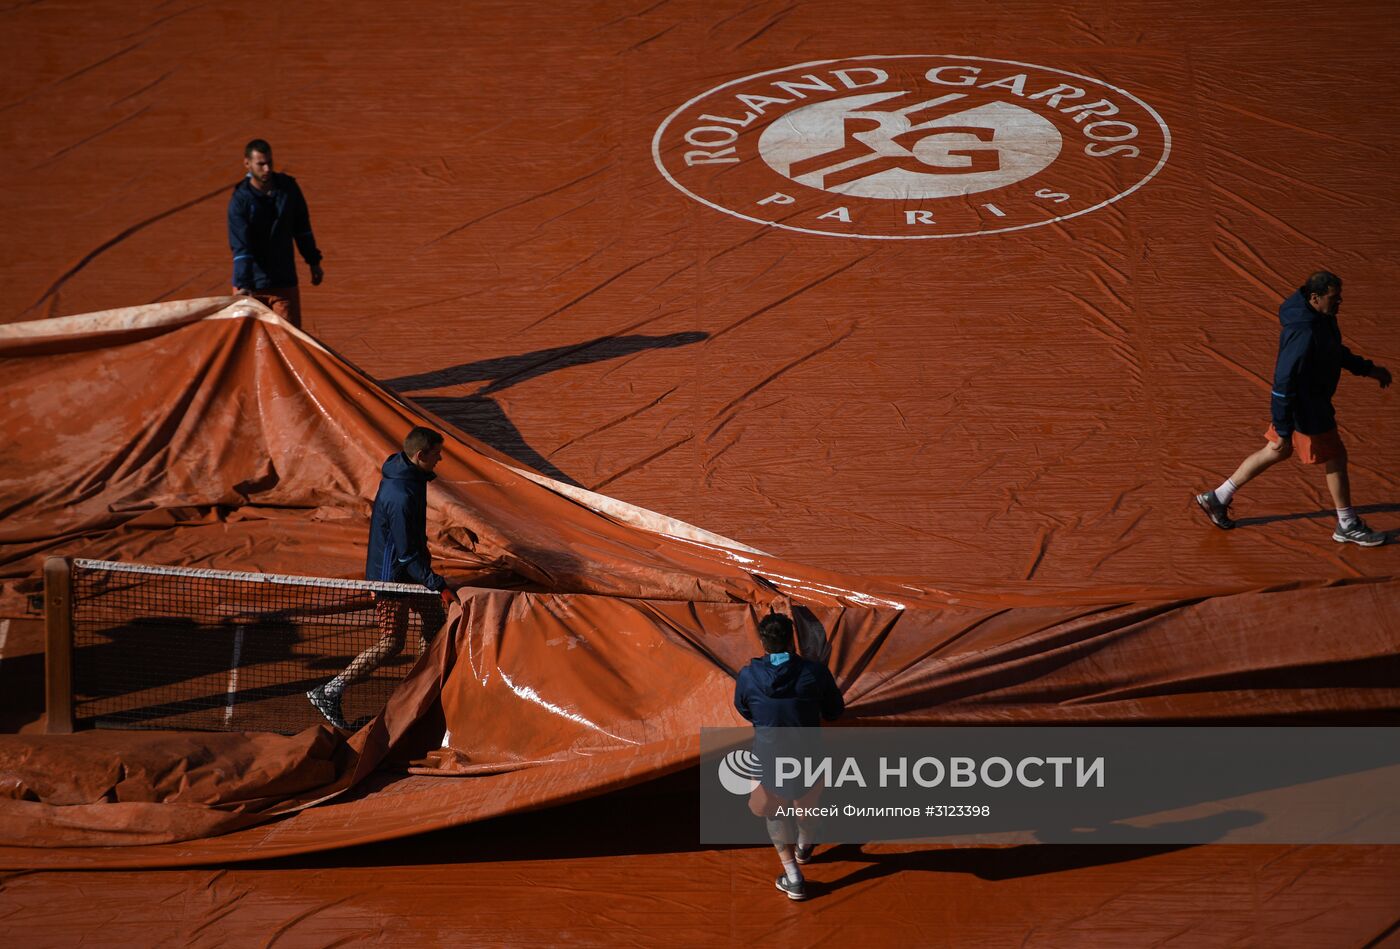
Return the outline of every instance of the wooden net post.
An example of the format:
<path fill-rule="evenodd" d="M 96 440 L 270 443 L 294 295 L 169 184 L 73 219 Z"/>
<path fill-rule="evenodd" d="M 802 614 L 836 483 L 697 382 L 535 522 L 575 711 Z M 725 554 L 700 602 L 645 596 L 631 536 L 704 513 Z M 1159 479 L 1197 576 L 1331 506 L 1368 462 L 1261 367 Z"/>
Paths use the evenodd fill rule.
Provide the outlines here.
<path fill-rule="evenodd" d="M 74 731 L 73 682 L 73 650 L 71 584 L 71 564 L 66 558 L 47 558 L 44 567 L 44 589 L 46 640 L 45 666 L 46 672 L 46 732 L 53 734 L 66 734 Z"/>

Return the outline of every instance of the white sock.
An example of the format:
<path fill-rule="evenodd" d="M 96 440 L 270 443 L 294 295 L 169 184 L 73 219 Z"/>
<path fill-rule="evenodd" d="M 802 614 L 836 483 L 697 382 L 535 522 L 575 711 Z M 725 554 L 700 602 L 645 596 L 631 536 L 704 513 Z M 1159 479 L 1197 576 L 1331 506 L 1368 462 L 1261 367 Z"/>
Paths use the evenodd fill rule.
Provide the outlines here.
<path fill-rule="evenodd" d="M 801 871 L 793 856 L 789 853 L 780 853 L 780 858 L 783 864 L 786 876 L 788 881 L 795 884 L 804 882 Z"/>
<path fill-rule="evenodd" d="M 1222 485 L 1215 490 L 1215 495 L 1218 501 L 1223 505 L 1228 506 L 1237 488 L 1232 480 L 1227 479 Z"/>
<path fill-rule="evenodd" d="M 798 847 L 803 849 L 811 847 L 814 843 L 813 835 L 808 829 L 799 824 Z"/>
<path fill-rule="evenodd" d="M 1352 507 L 1336 508 L 1339 525 L 1343 528 L 1347 528 L 1353 525 L 1358 519 L 1357 515 Z"/>
<path fill-rule="evenodd" d="M 324 690 L 326 695 L 333 698 L 337 698 L 342 695 L 346 685 L 343 675 L 337 675 L 325 685 Z"/>

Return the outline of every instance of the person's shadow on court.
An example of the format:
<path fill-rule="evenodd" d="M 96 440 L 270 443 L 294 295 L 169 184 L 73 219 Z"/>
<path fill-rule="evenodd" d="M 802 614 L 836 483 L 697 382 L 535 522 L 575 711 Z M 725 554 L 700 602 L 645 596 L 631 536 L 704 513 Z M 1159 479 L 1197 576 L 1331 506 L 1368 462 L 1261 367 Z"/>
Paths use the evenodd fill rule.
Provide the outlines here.
<path fill-rule="evenodd" d="M 864 864 L 839 879 L 823 881 L 807 880 L 809 895 L 812 899 L 872 880 L 904 872 L 962 873 L 990 881 L 1008 880 L 1136 861 L 1166 853 L 1198 847 L 1200 843 L 1168 844 L 1159 842 L 1175 833 L 1205 841 L 1223 838 L 1232 830 L 1251 826 L 1261 821 L 1261 815 L 1248 811 L 1234 810 L 1142 829 L 1113 821 L 1072 835 L 1076 842 L 1020 844 L 1008 847 L 962 846 L 885 853 L 868 851 L 860 844 L 841 844 L 818 848 L 811 861 L 815 864 L 830 861 Z M 1062 829 L 1052 839 L 1064 842 L 1066 834 Z"/>
<path fill-rule="evenodd" d="M 820 881 L 807 876 L 808 899 L 818 899 L 866 882 L 902 873 L 928 873 L 963 874 L 989 881 L 1011 880 L 1131 862 L 1199 846 L 1191 844 L 1137 844 L 1116 842 L 1107 846 L 1100 844 L 1024 844 L 1007 847 L 946 847 L 887 853 L 868 851 L 860 844 L 819 845 L 812 859 L 813 866 L 828 862 L 858 863 L 863 865 L 837 879 Z"/>
<path fill-rule="evenodd" d="M 643 335 L 605 336 L 575 344 L 462 364 L 432 371 L 385 380 L 383 384 L 406 396 L 418 404 L 495 449 L 549 477 L 574 486 L 583 487 L 534 449 L 491 396 L 518 383 L 566 368 L 634 355 L 648 350 L 683 347 L 710 338 L 707 332 L 692 331 L 656 336 Z M 413 396 L 408 393 L 489 380 L 489 384 L 471 395 L 459 397 Z"/>
<path fill-rule="evenodd" d="M 1301 519 L 1317 520 L 1334 519 L 1336 515 L 1335 509 L 1324 509 L 1311 512 L 1302 512 L 1286 514 L 1244 517 L 1235 519 L 1236 527 L 1254 526 Z M 1357 514 L 1362 516 L 1371 514 L 1400 512 L 1400 504 L 1392 503 L 1380 503 L 1354 507 Z M 1386 537 L 1386 545 L 1400 541 L 1400 528 L 1379 531 Z"/>

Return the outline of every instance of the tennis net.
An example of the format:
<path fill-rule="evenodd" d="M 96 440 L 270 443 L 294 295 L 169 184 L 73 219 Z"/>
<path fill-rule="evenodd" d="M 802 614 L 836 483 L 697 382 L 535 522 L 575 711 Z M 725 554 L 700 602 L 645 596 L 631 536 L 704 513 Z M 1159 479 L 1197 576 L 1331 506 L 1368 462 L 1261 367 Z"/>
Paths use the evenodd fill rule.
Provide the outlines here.
<path fill-rule="evenodd" d="M 49 634 L 48 680 L 50 730 L 96 727 L 293 732 L 323 721 L 304 694 L 342 671 L 355 657 L 394 630 L 403 636 L 404 648 L 343 693 L 344 718 L 357 725 L 377 713 L 446 619 L 440 598 L 421 586 L 76 559 L 50 562 L 45 568 Z"/>

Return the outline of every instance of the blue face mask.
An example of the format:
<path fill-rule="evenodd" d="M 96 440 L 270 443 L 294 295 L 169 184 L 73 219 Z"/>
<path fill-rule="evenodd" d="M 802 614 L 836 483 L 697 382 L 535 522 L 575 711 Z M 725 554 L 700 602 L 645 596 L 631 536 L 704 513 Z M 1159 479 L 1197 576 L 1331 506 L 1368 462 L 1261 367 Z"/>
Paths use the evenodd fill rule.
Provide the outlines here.
<path fill-rule="evenodd" d="M 774 653 L 768 654 L 768 660 L 771 665 L 778 666 L 783 664 L 789 661 L 790 655 L 786 652 Z"/>

